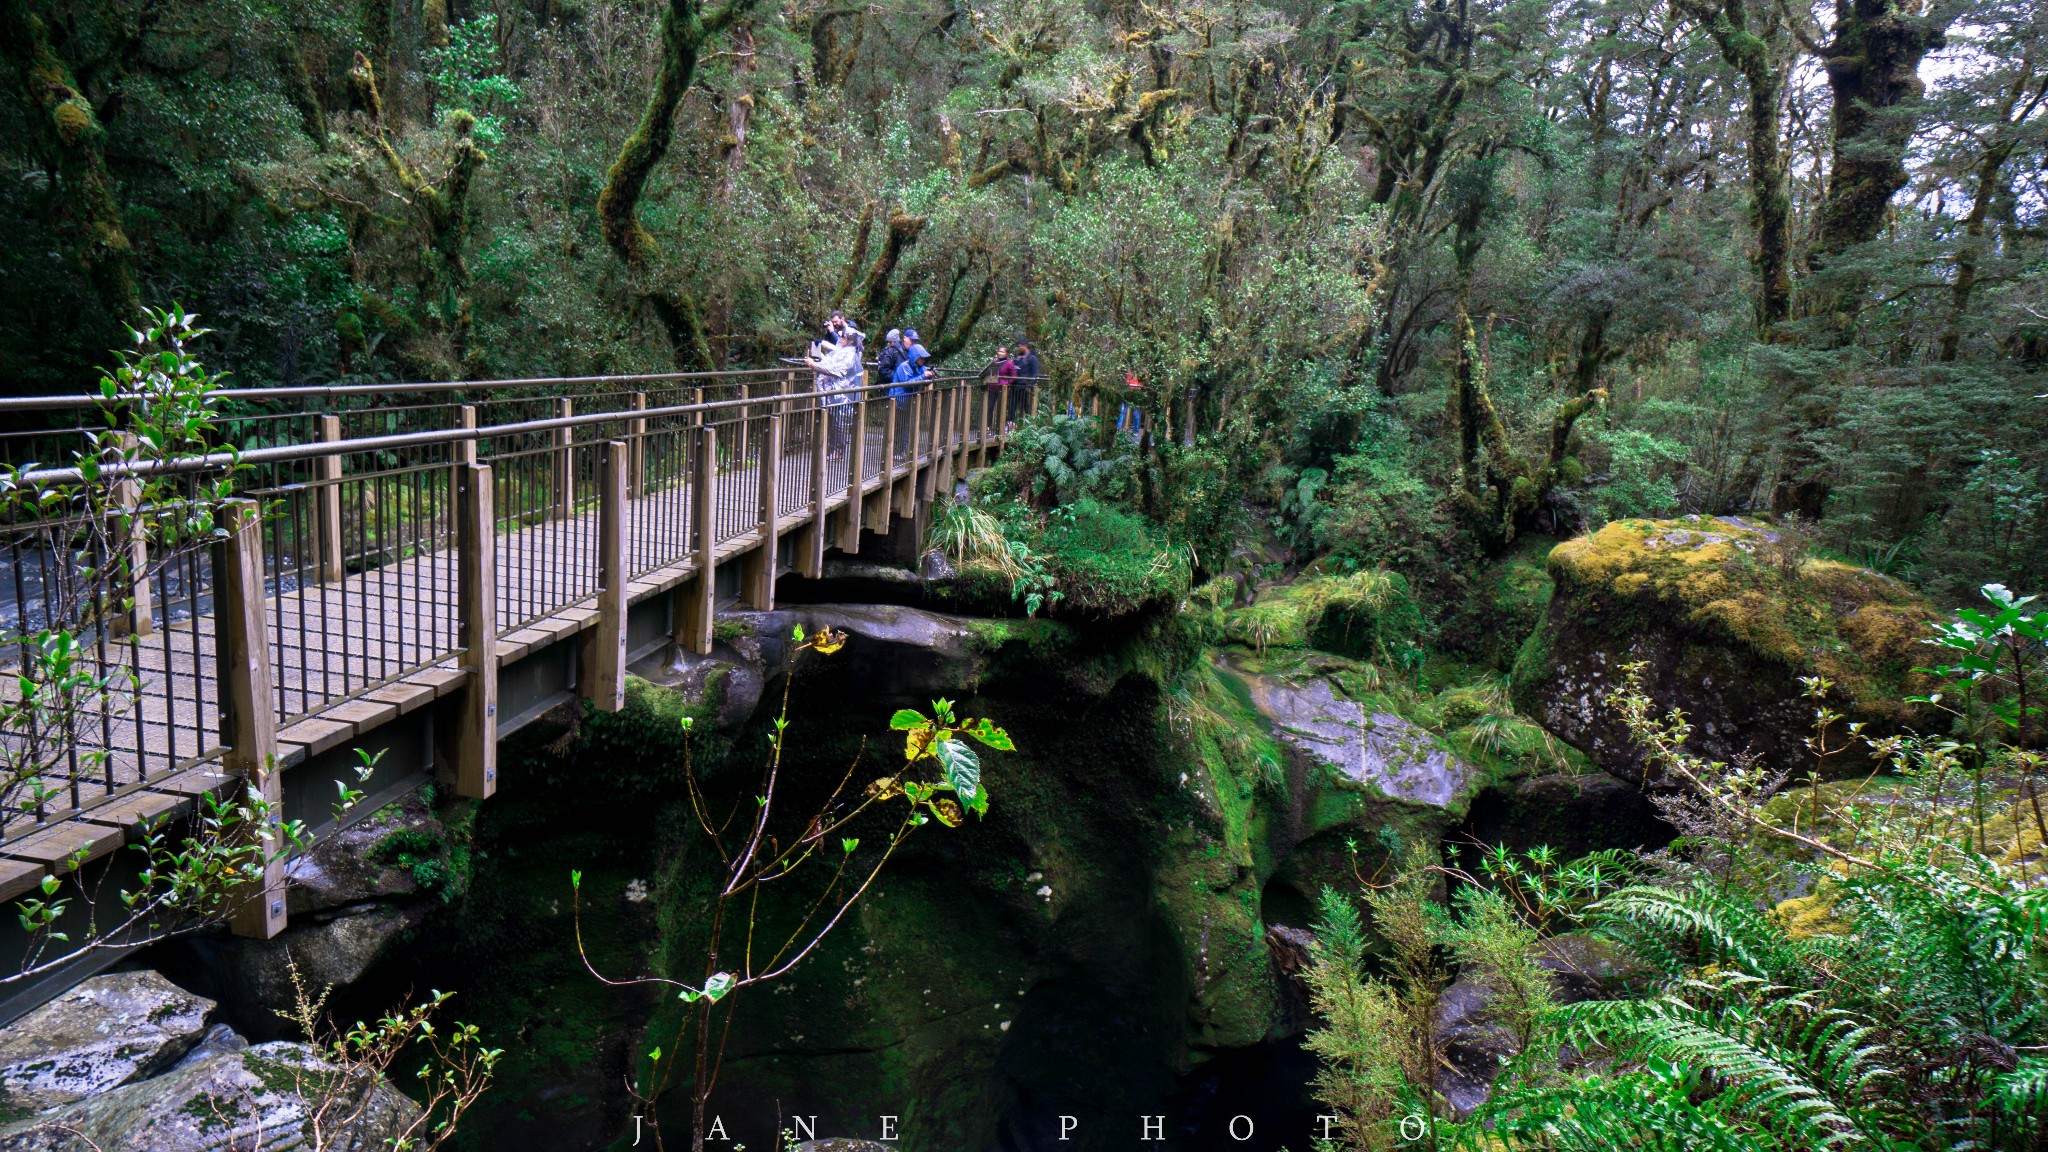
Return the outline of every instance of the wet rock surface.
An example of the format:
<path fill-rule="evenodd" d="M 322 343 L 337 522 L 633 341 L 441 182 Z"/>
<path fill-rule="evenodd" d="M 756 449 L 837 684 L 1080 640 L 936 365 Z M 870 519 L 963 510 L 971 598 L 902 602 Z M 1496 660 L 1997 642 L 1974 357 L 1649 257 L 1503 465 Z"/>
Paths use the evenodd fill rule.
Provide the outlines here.
<path fill-rule="evenodd" d="M 0 1031 L 0 1106 L 12 1112 L 41 1111 L 162 1072 L 177 1063 L 204 1035 L 216 1006 L 214 1001 L 188 993 L 154 971 L 108 973 L 91 978 Z"/>
<path fill-rule="evenodd" d="M 1441 807 L 1451 805 L 1475 777 L 1471 768 L 1440 745 L 1428 731 L 1389 712 L 1371 711 L 1344 696 L 1324 676 L 1282 677 L 1239 672 L 1255 705 L 1288 744 L 1358 784 L 1372 786 L 1393 798 Z"/>
<path fill-rule="evenodd" d="M 438 840 L 446 839 L 446 829 L 422 804 L 391 804 L 364 819 L 325 836 L 308 852 L 288 863 L 286 871 L 288 913 L 291 919 L 365 903 L 419 895 L 419 888 L 411 872 L 378 848 L 396 833 Z"/>
<path fill-rule="evenodd" d="M 296 1152 L 317 1147 L 324 1152 L 367 1152 L 387 1148 L 419 1116 L 418 1107 L 387 1082 L 348 1083 L 303 1043 L 275 1042 L 237 1050 L 225 1050 L 185 1063 L 165 1074 L 82 1099 L 57 1111 L 0 1129 L 0 1152 L 212 1152 L 261 1147 L 266 1152 Z M 345 1131 L 308 1132 L 309 1119 L 325 1100 L 329 1117 L 361 1114 Z"/>
<path fill-rule="evenodd" d="M 360 981 L 379 962 L 391 956 L 438 910 L 437 902 L 373 903 L 303 917 L 270 941 L 217 936 L 191 940 L 178 972 L 215 995 L 230 1019 L 252 1036 L 275 1039 L 281 1026 L 274 1013 L 295 1003 L 290 969 L 296 964 L 301 981 L 310 989 L 346 989 Z"/>

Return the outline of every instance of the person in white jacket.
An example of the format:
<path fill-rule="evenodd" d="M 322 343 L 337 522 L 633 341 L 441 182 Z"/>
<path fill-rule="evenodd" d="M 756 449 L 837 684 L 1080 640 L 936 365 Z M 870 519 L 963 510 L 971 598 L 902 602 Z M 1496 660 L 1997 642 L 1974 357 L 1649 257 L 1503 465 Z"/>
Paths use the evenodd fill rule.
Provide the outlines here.
<path fill-rule="evenodd" d="M 849 438 L 853 393 L 861 384 L 862 370 L 857 333 L 849 325 L 839 330 L 837 342 L 830 345 L 820 342 L 812 356 L 806 358 L 805 364 L 817 372 L 818 389 L 827 393 L 822 401 L 832 417 L 828 450 L 832 459 L 838 459 L 844 454 Z"/>

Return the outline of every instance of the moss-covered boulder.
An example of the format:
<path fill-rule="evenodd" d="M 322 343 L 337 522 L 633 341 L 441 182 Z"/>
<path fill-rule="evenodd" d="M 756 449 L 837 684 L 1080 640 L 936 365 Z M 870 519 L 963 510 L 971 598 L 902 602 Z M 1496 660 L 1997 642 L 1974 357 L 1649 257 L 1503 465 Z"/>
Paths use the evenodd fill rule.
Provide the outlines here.
<path fill-rule="evenodd" d="M 1547 564 L 1556 589 L 1543 622 L 1517 656 L 1513 679 L 1516 704 L 1607 770 L 1639 784 L 1647 777 L 1642 756 L 1605 702 L 1629 663 L 1642 662 L 1646 688 L 1660 708 L 1682 708 L 1694 725 L 1693 749 L 1716 759 L 1755 754 L 1774 767 L 1805 771 L 1815 703 L 1803 696 L 1802 677 L 1826 677 L 1829 706 L 1876 731 L 1893 730 L 1918 718 L 1905 698 L 1929 687 L 1912 669 L 1925 658 L 1919 642 L 1937 616 L 1930 602 L 1896 580 L 1851 565 L 1802 555 L 1795 542 L 1761 522 L 1731 517 L 1622 521 L 1555 547 Z"/>

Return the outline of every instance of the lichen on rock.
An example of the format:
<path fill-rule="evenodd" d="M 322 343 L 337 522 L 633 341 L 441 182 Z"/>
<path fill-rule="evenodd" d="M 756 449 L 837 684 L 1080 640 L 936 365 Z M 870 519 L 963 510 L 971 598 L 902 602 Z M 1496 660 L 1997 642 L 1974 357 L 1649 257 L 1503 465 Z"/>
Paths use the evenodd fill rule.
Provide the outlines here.
<path fill-rule="evenodd" d="M 1931 604 L 1904 584 L 1866 569 L 1802 554 L 1795 540 L 1765 523 L 1735 517 L 1691 517 L 1668 521 L 1624 520 L 1555 547 L 1548 563 L 1557 588 L 1542 625 L 1517 658 L 1514 675 L 1515 702 L 1607 770 L 1638 783 L 1648 775 L 1641 756 L 1604 701 L 1629 663 L 1644 663 L 1646 689 L 1661 708 L 1681 707 L 1695 724 L 1694 749 L 1717 759 L 1753 752 L 1775 768 L 1803 769 L 1814 707 L 1802 694 L 1801 677 L 1827 677 L 1830 706 L 1879 732 L 1915 719 L 1904 699 L 1927 688 L 1915 667 L 1919 640 L 1937 616 Z"/>
<path fill-rule="evenodd" d="M 216 1003 L 187 992 L 150 970 L 101 974 L 83 982 L 0 1031 L 0 1109 L 12 1114 L 43 1111 L 161 1072 L 175 1064 L 205 1033 Z"/>

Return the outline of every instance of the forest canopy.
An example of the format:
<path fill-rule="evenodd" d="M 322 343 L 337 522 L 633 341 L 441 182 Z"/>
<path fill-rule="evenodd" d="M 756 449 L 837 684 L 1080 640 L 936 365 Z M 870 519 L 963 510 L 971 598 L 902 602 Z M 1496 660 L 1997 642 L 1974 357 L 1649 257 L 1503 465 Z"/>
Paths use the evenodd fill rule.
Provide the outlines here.
<path fill-rule="evenodd" d="M 2019 0 L 1770 5 L 1747 0 L 1345 0 L 1319 4 L 1041 0 L 552 0 L 367 3 L 8 0 L 0 13 L 1 373 L 22 392 L 79 392 L 140 304 L 177 300 L 220 332 L 213 357 L 242 386 L 579 375 L 762 364 L 795 352 L 833 306 L 872 332 L 914 325 L 941 364 L 976 369 L 1000 341 L 1032 338 L 1059 388 L 1134 399 L 1180 441 L 1195 431 L 1303 556 L 1335 551 L 1440 586 L 1474 553 L 1634 515 L 1761 512 L 1818 522 L 1827 547 L 1955 600 L 1988 579 L 2035 587 L 2043 570 L 2042 403 L 2048 307 L 2041 271 L 2048 74 L 2041 7 Z M 1188 462 L 1153 444 L 1146 465 L 1169 491 Z"/>

